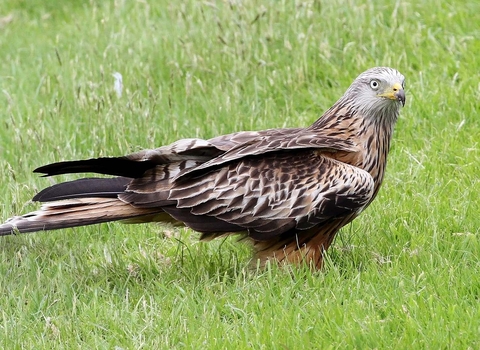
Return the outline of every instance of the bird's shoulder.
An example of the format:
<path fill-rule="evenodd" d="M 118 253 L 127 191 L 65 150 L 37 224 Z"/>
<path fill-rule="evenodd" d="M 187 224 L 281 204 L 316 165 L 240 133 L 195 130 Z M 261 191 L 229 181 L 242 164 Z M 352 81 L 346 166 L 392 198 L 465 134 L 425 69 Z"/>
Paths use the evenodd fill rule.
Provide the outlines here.
<path fill-rule="evenodd" d="M 293 128 L 291 129 L 272 129 L 254 132 L 240 132 L 211 139 L 207 141 L 213 147 L 220 152 L 203 163 L 193 167 L 189 167 L 180 172 L 176 178 L 195 175 L 244 158 L 253 157 L 262 157 L 268 154 L 280 154 L 304 150 L 304 151 L 315 150 L 334 153 L 338 152 L 349 153 L 357 153 L 358 147 L 352 140 L 339 137 L 332 137 L 326 132 L 304 128 Z"/>

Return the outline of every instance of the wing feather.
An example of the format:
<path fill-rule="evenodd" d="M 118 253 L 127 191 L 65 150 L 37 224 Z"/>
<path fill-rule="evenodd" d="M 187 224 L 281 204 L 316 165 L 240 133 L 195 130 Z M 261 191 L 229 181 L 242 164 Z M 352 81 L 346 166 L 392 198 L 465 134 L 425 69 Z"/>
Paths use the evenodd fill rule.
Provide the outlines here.
<path fill-rule="evenodd" d="M 199 176 L 183 178 L 179 181 L 170 182 L 171 186 L 167 200 L 171 203 L 176 203 L 175 208 L 165 210 L 176 218 L 180 216 L 187 225 L 202 232 L 198 219 L 202 216 L 207 221 L 214 218 L 216 222 L 225 222 L 224 227 L 248 231 L 250 236 L 258 240 L 264 240 L 283 233 L 294 228 L 304 230 L 324 221 L 357 213 L 372 199 L 374 185 L 372 177 L 364 170 L 329 158 L 314 150 L 306 149 L 268 153 L 261 157 L 245 157 Z M 121 195 L 122 200 L 131 200 L 138 207 L 142 207 L 144 192 L 129 192 L 128 197 Z M 148 207 L 154 206 L 154 192 L 150 194 Z"/>

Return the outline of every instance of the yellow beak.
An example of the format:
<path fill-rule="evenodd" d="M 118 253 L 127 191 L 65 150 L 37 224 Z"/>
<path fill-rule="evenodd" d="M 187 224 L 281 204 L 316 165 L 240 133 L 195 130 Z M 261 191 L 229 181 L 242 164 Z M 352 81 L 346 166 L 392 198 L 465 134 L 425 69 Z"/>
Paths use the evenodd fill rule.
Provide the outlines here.
<path fill-rule="evenodd" d="M 377 96 L 379 96 L 387 98 L 393 100 L 397 100 L 401 102 L 403 107 L 405 104 L 406 98 L 404 90 L 401 84 L 396 82 L 393 86 L 387 89 L 382 93 Z"/>

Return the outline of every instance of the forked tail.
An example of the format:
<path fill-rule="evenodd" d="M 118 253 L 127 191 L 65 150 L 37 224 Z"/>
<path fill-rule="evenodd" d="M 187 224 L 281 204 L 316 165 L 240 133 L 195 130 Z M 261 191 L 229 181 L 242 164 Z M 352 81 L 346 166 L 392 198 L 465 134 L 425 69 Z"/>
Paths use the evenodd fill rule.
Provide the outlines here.
<path fill-rule="evenodd" d="M 24 233 L 89 225 L 113 221 L 138 218 L 158 213 L 162 210 L 158 208 L 147 209 L 135 207 L 118 199 L 118 194 L 123 192 L 130 179 L 118 177 L 105 179 L 101 178 L 90 178 L 61 183 L 47 188 L 36 195 L 32 200 L 44 203 L 39 210 L 20 216 L 16 216 L 9 219 L 4 223 L 0 225 L 0 236 L 18 233 Z"/>
<path fill-rule="evenodd" d="M 136 208 L 115 198 L 78 198 L 80 199 L 63 200 L 44 204 L 39 210 L 20 216 L 13 217 L 0 226 L 0 236 L 3 236 L 18 233 L 24 233 L 75 227 L 135 218 L 155 214 L 158 210 L 149 210 Z"/>

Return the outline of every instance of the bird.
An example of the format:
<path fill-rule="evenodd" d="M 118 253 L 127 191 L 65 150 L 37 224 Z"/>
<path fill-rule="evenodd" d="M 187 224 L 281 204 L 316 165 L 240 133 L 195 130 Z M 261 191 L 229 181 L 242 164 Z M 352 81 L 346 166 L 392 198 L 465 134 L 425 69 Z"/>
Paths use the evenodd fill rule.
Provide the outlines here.
<path fill-rule="evenodd" d="M 241 131 L 208 139 L 192 138 L 179 140 L 168 145 L 123 156 L 59 162 L 39 167 L 33 171 L 48 176 L 76 173 L 93 173 L 107 175 L 111 177 L 88 177 L 55 184 L 40 191 L 31 200 L 42 203 L 41 209 L 19 216 L 15 216 L 0 225 L 0 236 L 81 226 L 116 221 L 129 223 L 162 222 L 186 226 L 200 233 L 200 240 L 209 240 L 230 235 L 238 235 L 240 241 L 249 241 L 253 251 L 253 260 L 263 266 L 268 262 L 297 265 L 306 264 L 315 269 L 321 269 L 324 263 L 324 256 L 339 230 L 353 220 L 370 205 L 377 195 L 383 180 L 394 127 L 405 102 L 405 77 L 395 69 L 387 67 L 374 67 L 360 74 L 337 101 L 321 117 L 308 127 L 267 129 L 262 131 Z"/>

